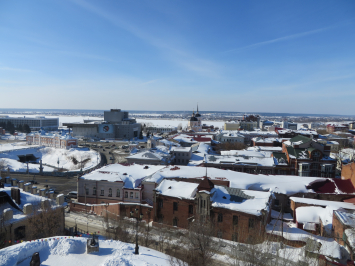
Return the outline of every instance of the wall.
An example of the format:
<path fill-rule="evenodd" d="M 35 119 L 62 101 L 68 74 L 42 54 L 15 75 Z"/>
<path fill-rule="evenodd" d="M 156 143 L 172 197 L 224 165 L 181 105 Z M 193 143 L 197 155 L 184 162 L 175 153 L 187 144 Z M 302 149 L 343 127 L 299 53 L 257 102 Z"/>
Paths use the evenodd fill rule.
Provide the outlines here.
<path fill-rule="evenodd" d="M 355 162 L 350 163 L 345 165 L 342 165 L 341 178 L 341 179 L 345 180 L 350 179 L 352 184 L 355 186 Z"/>

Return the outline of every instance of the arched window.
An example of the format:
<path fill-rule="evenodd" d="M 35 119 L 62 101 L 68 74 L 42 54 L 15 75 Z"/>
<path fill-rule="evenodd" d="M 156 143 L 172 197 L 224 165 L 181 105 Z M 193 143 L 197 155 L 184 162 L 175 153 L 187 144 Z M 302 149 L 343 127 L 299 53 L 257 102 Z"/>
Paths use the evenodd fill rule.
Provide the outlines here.
<path fill-rule="evenodd" d="M 125 198 L 128 198 L 128 192 L 126 190 L 125 194 Z"/>
<path fill-rule="evenodd" d="M 117 189 L 116 197 L 120 197 L 120 189 Z"/>
<path fill-rule="evenodd" d="M 108 196 L 111 197 L 112 197 L 112 188 L 109 188 L 109 192 Z"/>
<path fill-rule="evenodd" d="M 93 195 L 96 195 L 97 191 L 96 193 L 96 187 L 93 187 Z"/>

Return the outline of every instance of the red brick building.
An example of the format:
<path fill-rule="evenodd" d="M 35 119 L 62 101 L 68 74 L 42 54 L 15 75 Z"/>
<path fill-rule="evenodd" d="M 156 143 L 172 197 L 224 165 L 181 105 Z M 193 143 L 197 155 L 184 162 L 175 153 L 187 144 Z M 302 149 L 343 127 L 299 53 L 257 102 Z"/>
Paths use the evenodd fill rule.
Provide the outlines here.
<path fill-rule="evenodd" d="M 217 237 L 240 242 L 255 242 L 262 241 L 265 231 L 265 226 L 270 220 L 270 208 L 272 201 L 271 193 L 266 192 L 250 191 L 242 190 L 235 188 L 231 188 L 220 186 L 215 186 L 208 178 L 204 178 L 200 183 L 195 183 L 167 180 L 163 180 L 155 190 L 154 201 L 154 222 L 181 228 L 188 228 L 190 223 L 195 219 L 199 217 L 210 218 L 215 226 Z"/>
<path fill-rule="evenodd" d="M 332 133 L 336 131 L 348 132 L 349 130 L 349 125 L 343 124 L 328 124 L 326 127 L 326 129 L 328 133 Z"/>
<path fill-rule="evenodd" d="M 69 135 L 61 136 L 57 134 L 53 134 L 31 133 L 26 136 L 26 140 L 28 145 L 40 145 L 50 147 L 60 148 L 67 149 L 78 147 L 78 140 Z"/>

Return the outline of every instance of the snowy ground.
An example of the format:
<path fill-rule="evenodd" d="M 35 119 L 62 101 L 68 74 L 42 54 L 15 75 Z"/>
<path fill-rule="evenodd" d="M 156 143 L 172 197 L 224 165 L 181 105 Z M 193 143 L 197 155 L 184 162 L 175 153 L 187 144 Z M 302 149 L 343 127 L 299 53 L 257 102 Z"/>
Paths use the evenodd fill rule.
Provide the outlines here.
<path fill-rule="evenodd" d="M 0 265 L 16 266 L 14 265 L 26 266 L 30 264 L 32 254 L 39 251 L 41 265 L 60 266 L 67 265 L 84 266 L 93 265 L 102 266 L 125 265 L 125 266 L 136 265 L 146 266 L 151 265 L 169 265 L 168 256 L 157 251 L 143 247 L 139 247 L 140 255 L 134 255 L 134 244 L 130 244 L 118 241 L 108 240 L 99 240 L 100 248 L 98 253 L 86 254 L 86 244 L 87 238 L 81 237 L 76 238 L 54 237 L 30 242 L 25 242 L 0 250 Z"/>
<path fill-rule="evenodd" d="M 8 133 L 4 134 L 6 135 L 1 135 L 0 138 L 2 140 L 26 140 L 26 134 L 24 133 L 18 133 L 18 136 L 14 136 Z"/>
<path fill-rule="evenodd" d="M 26 145 L 23 143 L 14 143 L 10 144 L 4 144 L 0 145 L 0 159 L 4 159 L 6 166 L 10 168 L 10 171 L 27 172 L 27 164 L 19 162 L 19 155 L 33 154 L 37 158 L 37 163 L 42 159 L 42 162 L 44 167 L 44 171 L 54 171 L 56 166 L 57 168 L 59 160 L 59 168 L 63 168 L 72 171 L 83 169 L 84 170 L 89 169 L 97 165 L 100 161 L 100 156 L 98 152 L 85 148 L 75 148 L 67 150 L 65 149 L 58 149 L 50 147 L 42 147 L 35 145 Z M 32 164 L 28 165 L 30 172 L 39 172 L 39 164 Z"/>

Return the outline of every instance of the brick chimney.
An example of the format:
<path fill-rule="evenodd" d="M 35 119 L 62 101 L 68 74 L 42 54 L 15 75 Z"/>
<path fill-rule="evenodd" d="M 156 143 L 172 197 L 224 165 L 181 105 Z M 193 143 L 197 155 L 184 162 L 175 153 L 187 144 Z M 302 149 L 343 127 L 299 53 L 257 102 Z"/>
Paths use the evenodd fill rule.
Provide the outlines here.
<path fill-rule="evenodd" d="M 17 188 L 12 187 L 11 190 L 11 197 L 19 206 L 21 203 L 20 194 L 20 190 L 21 189 Z"/>

